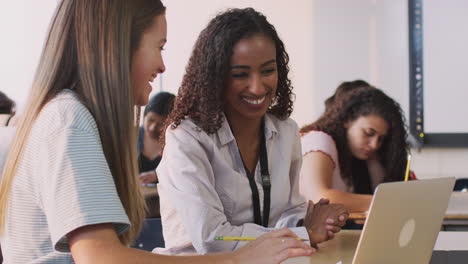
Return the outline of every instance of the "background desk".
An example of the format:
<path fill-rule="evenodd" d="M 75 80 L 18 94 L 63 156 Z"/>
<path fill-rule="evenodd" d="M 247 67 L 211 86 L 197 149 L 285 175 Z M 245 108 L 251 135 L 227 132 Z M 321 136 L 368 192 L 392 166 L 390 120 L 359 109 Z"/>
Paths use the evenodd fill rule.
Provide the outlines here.
<path fill-rule="evenodd" d="M 153 197 L 154 196 L 158 196 L 157 186 L 152 186 L 142 185 L 141 188 L 145 198 Z"/>
<path fill-rule="evenodd" d="M 150 187 L 145 185 L 146 186 L 141 186 L 145 199 L 147 207 L 147 213 L 146 218 L 160 218 L 160 209 L 159 198 L 157 188 L 158 187 L 154 186 Z"/>
<path fill-rule="evenodd" d="M 351 264 L 353 259 L 361 231 L 351 230 L 345 230 L 338 233 L 334 239 L 319 245 L 319 249 L 312 257 L 301 257 L 290 259 L 284 262 L 284 264 L 335 264 L 341 262 L 344 264 Z M 434 253 L 430 264 L 459 264 L 468 262 L 468 232 L 440 232 L 434 248 Z"/>
<path fill-rule="evenodd" d="M 468 192 L 453 192 L 449 201 L 448 207 L 442 225 L 442 230 L 447 231 L 468 231 Z M 358 223 L 363 223 L 367 216 L 367 212 L 354 212 L 350 214 L 349 219 L 354 220 Z M 430 206 L 429 204 L 425 206 Z"/>

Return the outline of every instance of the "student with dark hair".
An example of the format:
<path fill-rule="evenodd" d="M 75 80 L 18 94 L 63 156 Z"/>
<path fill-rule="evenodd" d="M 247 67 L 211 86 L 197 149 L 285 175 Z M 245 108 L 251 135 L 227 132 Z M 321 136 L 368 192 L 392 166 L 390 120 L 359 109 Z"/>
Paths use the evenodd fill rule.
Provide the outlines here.
<path fill-rule="evenodd" d="M 403 179 L 408 151 L 407 138 L 403 114 L 400 105 L 379 89 L 369 86 L 363 86 L 352 90 L 340 97 L 336 97 L 332 105 L 330 105 L 328 111 L 315 122 L 302 128 L 301 133 L 302 152 L 304 161 L 301 171 L 301 193 L 308 199 L 317 200 L 321 197 L 327 197 L 331 202 L 342 203 L 351 211 L 365 211 L 369 208 L 373 192 L 378 184 L 384 182 L 399 181 Z"/>
<path fill-rule="evenodd" d="M 236 241 L 216 241 L 215 236 L 255 237 L 277 228 L 288 227 L 303 238 L 309 238 L 312 245 L 332 238 L 334 233 L 339 231 L 347 216 L 347 211 L 342 205 L 330 204 L 325 200 L 307 205 L 299 193 L 299 172 L 302 162 L 299 132 L 296 123 L 289 118 L 293 105 L 292 85 L 288 75 L 289 58 L 284 46 L 275 29 L 267 20 L 265 16 L 251 8 L 241 9 L 231 9 L 214 17 L 199 36 L 192 53 L 172 111 L 168 119 L 162 162 L 157 170 L 159 178 L 158 190 L 161 201 L 161 212 L 166 249 L 159 249 L 155 251 L 167 254 L 187 254 L 232 251 L 244 244 Z"/>
<path fill-rule="evenodd" d="M 15 113 L 15 102 L 11 99 L 4 93 L 0 91 L 0 126 L 8 126 L 10 122 Z"/>
<path fill-rule="evenodd" d="M 286 229 L 269 233 L 236 252 L 207 256 L 174 257 L 157 255 L 128 247 L 139 232 L 145 215 L 145 206 L 137 176 L 138 170 L 136 149 L 137 133 L 135 109 L 146 104 L 152 88 L 148 82 L 166 70 L 161 53 L 168 37 L 164 5 L 158 0 L 61 0 L 51 23 L 25 112 L 29 114 L 21 119 L 8 159 L 0 187 L 0 238 L 6 263 L 195 263 L 280 263 L 288 257 L 310 255 L 313 250 L 301 241 L 297 241 L 291 231 Z"/>
<path fill-rule="evenodd" d="M 160 92 L 152 97 L 149 101 L 144 110 L 144 117 L 143 126 L 139 128 L 138 146 L 138 162 L 140 175 L 139 178 L 141 183 L 150 183 L 157 182 L 157 178 L 156 169 L 161 159 L 161 149 L 160 138 L 164 127 L 164 123 L 172 108 L 175 96 L 173 94 L 166 92 Z"/>

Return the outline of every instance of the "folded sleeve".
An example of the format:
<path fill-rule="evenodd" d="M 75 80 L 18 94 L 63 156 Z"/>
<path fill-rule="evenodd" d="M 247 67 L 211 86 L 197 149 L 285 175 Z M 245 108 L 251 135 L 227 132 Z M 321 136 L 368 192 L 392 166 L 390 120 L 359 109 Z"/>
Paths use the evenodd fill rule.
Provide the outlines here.
<path fill-rule="evenodd" d="M 312 131 L 307 133 L 301 137 L 302 153 L 303 156 L 311 152 L 320 152 L 326 155 L 330 158 L 333 163 L 334 167 L 338 167 L 338 153 L 335 142 L 331 136 L 324 132 L 320 131 Z"/>
<path fill-rule="evenodd" d="M 40 190 L 39 201 L 46 217 L 55 250 L 69 252 L 69 246 L 66 236 L 69 232 L 83 226 L 102 223 L 113 223 L 117 234 L 125 232 L 129 226 L 129 220 L 122 205 L 116 190 L 113 178 L 105 158 L 99 136 L 91 131 L 73 128 L 66 128 L 51 134 L 41 143 L 39 171 L 41 169 L 40 175 L 46 175 L 40 183 Z"/>

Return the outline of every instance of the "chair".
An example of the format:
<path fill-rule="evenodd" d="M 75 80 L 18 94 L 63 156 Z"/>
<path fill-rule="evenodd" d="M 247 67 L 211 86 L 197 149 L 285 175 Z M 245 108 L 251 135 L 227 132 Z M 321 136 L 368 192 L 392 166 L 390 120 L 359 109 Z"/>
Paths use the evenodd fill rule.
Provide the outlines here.
<path fill-rule="evenodd" d="M 161 218 L 146 218 L 144 222 L 142 230 L 140 234 L 132 246 L 134 248 L 140 249 L 151 252 L 154 248 L 159 247 L 164 247 L 165 245 L 164 238 L 163 238 Z"/>
<path fill-rule="evenodd" d="M 353 230 L 362 230 L 364 225 L 364 223 L 363 225 L 364 220 L 356 220 L 348 219 L 345 224 L 342 228 L 342 229 Z"/>
<path fill-rule="evenodd" d="M 468 178 L 460 178 L 455 181 L 454 189 L 452 190 L 456 191 L 467 192 L 468 190 Z"/>

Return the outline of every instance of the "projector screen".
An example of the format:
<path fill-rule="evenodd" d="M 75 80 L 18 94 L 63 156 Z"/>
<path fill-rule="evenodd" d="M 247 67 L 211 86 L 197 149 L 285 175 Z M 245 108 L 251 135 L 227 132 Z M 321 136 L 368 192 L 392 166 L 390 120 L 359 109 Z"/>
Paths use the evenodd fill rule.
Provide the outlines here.
<path fill-rule="evenodd" d="M 424 115 L 425 119 L 424 128 L 426 133 L 461 133 L 468 132 L 468 14 L 468 0 L 424 0 L 423 7 L 424 75 Z"/>
<path fill-rule="evenodd" d="M 413 135 L 421 145 L 430 146 L 457 147 L 468 147 L 468 86 L 466 79 L 468 75 L 468 17 L 466 13 L 468 9 L 468 0 L 409 0 L 410 64 L 410 129 Z"/>

